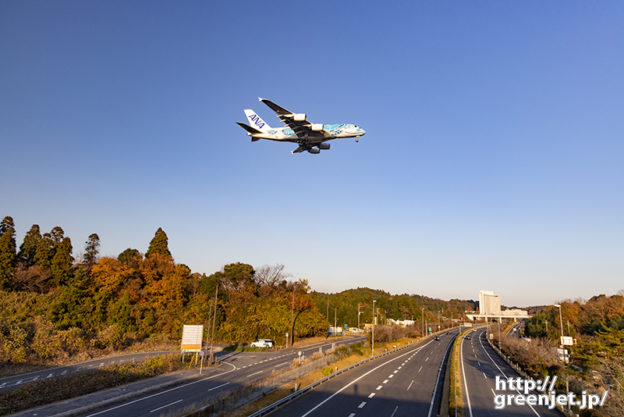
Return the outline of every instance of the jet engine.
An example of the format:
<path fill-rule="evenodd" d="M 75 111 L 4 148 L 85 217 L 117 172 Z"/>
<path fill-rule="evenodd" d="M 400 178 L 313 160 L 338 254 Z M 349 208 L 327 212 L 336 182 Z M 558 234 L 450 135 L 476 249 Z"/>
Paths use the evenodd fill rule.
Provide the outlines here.
<path fill-rule="evenodd" d="M 314 131 L 322 131 L 323 129 L 323 124 L 319 124 L 321 123 L 317 124 L 311 124 L 311 130 Z"/>
<path fill-rule="evenodd" d="M 319 145 L 318 143 L 318 148 L 322 150 L 329 150 L 330 148 L 330 144 L 326 143 L 320 143 Z"/>
<path fill-rule="evenodd" d="M 319 147 L 315 146 L 308 149 L 308 151 L 309 153 L 314 154 L 319 154 L 320 152 L 320 151 Z"/>
<path fill-rule="evenodd" d="M 292 117 L 294 121 L 305 121 L 306 119 L 306 114 L 292 114 Z"/>

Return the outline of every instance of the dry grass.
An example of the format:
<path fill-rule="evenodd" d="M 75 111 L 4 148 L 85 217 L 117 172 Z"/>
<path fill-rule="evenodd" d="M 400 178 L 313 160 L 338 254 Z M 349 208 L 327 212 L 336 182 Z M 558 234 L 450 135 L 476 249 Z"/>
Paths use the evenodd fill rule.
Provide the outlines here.
<path fill-rule="evenodd" d="M 54 378 L 29 383 L 15 390 L 0 394 L 0 415 L 7 414 L 83 395 L 143 379 L 175 371 L 187 366 L 182 364 L 178 355 L 170 355 L 153 358 L 137 364 L 130 363 L 113 365 L 68 375 L 64 377 Z"/>

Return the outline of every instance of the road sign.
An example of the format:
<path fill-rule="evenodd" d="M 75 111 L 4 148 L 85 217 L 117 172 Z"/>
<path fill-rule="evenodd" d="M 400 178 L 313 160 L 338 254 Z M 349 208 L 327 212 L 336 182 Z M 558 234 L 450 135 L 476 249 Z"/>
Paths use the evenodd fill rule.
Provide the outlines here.
<path fill-rule="evenodd" d="M 182 352 L 201 352 L 203 332 L 203 325 L 184 325 L 182 338 L 181 347 Z"/>
<path fill-rule="evenodd" d="M 570 336 L 562 336 L 561 339 L 561 345 L 564 346 L 570 346 L 574 345 L 574 339 Z"/>
<path fill-rule="evenodd" d="M 347 329 L 348 327 L 348 325 L 346 324 L 344 324 L 344 328 Z"/>

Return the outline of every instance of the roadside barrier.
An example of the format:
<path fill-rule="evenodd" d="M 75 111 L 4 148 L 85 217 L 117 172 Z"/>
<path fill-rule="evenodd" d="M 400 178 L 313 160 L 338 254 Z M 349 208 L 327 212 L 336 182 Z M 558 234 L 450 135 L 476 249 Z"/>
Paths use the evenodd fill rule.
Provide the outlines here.
<path fill-rule="evenodd" d="M 450 331 L 449 328 L 441 331 L 433 333 L 426 337 L 405 345 L 376 355 L 368 358 L 337 371 L 301 389 L 296 391 L 289 395 L 249 415 L 248 417 L 260 417 L 265 415 L 293 400 L 322 384 L 334 378 L 335 377 L 351 370 L 369 362 L 391 354 L 414 346 L 437 335 Z"/>

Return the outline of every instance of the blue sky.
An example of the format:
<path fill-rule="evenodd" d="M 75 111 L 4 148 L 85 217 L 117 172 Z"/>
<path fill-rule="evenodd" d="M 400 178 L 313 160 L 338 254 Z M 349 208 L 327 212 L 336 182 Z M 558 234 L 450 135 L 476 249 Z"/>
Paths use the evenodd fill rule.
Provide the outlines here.
<path fill-rule="evenodd" d="M 212 273 L 231 261 L 284 265 L 293 276 L 307 278 L 314 289 L 331 292 L 361 286 L 446 298 L 476 298 L 480 289 L 495 290 L 505 304 L 530 305 L 624 290 L 624 105 L 624 9 L 620 2 L 372 2 L 241 2 L 5 1 L 0 4 L 0 140 L 2 149 L 0 214 L 15 218 L 19 241 L 34 222 L 46 231 L 59 224 L 71 238 L 77 253 L 90 233 L 100 234 L 103 255 L 116 255 L 128 246 L 144 251 L 158 226 L 165 228 L 175 260 L 189 265 L 194 271 Z M 368 131 L 358 144 L 351 140 L 333 141 L 330 152 L 290 155 L 293 145 L 261 141 L 252 144 L 235 122 L 245 120 L 243 108 L 254 108 L 271 126 L 281 123 L 256 97 L 266 97 L 295 112 L 305 112 L 312 122 L 351 122 Z"/>

